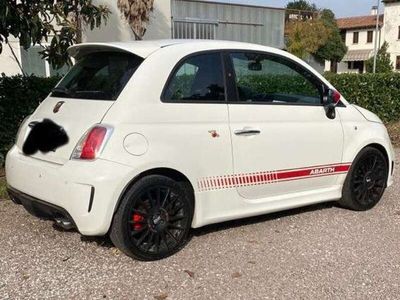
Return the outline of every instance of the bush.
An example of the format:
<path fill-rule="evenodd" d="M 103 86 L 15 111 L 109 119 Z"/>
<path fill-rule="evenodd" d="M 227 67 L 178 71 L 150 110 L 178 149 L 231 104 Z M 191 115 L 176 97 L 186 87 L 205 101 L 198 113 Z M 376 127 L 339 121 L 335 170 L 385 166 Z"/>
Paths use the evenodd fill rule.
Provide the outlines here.
<path fill-rule="evenodd" d="M 316 89 L 302 76 L 295 76 L 283 74 L 279 74 L 275 75 L 269 74 L 268 77 L 265 73 L 264 75 L 249 75 L 241 76 L 241 77 L 237 85 L 247 87 L 259 94 L 267 94 L 282 93 L 296 95 L 307 95 L 312 96 L 316 94 Z"/>
<path fill-rule="evenodd" d="M 32 113 L 41 101 L 47 97 L 51 90 L 59 80 L 59 77 L 44 78 L 33 76 L 29 76 L 25 77 L 21 76 L 6 77 L 3 73 L 0 78 L 0 163 L 0 168 L 4 163 L 5 155 L 13 144 L 20 124 L 25 117 Z"/>
<path fill-rule="evenodd" d="M 351 103 L 356 104 L 373 112 L 379 116 L 383 121 L 388 122 L 400 120 L 400 73 L 393 73 L 389 74 L 326 74 L 326 77 L 346 99 Z"/>

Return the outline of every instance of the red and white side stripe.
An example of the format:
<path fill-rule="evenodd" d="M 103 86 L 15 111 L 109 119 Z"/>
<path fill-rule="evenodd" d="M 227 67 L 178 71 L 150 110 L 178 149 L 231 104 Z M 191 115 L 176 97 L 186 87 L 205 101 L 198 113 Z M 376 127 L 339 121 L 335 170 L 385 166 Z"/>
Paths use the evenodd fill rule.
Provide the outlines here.
<path fill-rule="evenodd" d="M 345 174 L 350 169 L 351 163 L 343 163 L 341 164 L 337 164 L 317 166 L 302 168 L 285 170 L 275 171 L 269 171 L 239 174 L 206 177 L 198 180 L 198 187 L 199 191 L 206 191 L 224 189 L 234 188 L 238 187 L 271 184 L 287 181 L 298 180 L 318 177 Z"/>

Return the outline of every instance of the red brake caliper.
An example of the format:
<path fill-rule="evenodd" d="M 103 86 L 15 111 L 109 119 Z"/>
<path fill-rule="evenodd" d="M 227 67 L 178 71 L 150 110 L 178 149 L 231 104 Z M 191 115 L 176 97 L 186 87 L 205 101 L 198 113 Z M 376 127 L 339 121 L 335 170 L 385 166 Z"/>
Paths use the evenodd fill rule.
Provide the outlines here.
<path fill-rule="evenodd" d="M 145 218 L 141 215 L 136 213 L 134 213 L 132 217 L 133 223 L 133 227 L 135 231 L 137 231 L 143 228 L 143 224 L 141 223 L 144 219 Z"/>

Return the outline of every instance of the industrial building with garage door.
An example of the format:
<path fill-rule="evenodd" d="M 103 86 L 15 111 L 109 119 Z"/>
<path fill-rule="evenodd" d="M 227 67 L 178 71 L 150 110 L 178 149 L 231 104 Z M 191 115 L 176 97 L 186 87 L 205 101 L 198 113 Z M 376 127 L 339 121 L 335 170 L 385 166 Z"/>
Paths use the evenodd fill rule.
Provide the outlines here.
<path fill-rule="evenodd" d="M 229 40 L 254 43 L 284 49 L 285 9 L 248 5 L 246 0 L 241 4 L 222 3 L 210 1 L 180 0 L 154 0 L 154 8 L 143 40 L 166 39 L 208 39 Z M 82 33 L 84 42 L 134 41 L 135 37 L 130 27 L 122 15 L 117 5 L 117 1 L 93 0 L 94 3 L 107 5 L 111 12 L 108 22 L 99 29 L 84 29 Z M 26 50 L 20 47 L 18 39 L 10 39 L 10 43 L 26 74 L 31 74 L 42 76 L 62 75 L 67 71 L 66 67 L 60 70 L 54 70 L 46 61 L 42 59 L 39 53 L 42 49 L 41 45 L 36 45 Z M 20 69 L 9 48 L 5 46 L 0 59 L 0 71 L 8 75 L 21 74 Z"/>

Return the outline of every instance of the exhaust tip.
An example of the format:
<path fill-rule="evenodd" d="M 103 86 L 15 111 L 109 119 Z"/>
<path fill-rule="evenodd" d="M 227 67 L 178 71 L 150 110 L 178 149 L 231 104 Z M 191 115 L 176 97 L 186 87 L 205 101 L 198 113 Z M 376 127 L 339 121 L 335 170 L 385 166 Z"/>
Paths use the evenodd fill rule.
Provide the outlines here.
<path fill-rule="evenodd" d="M 59 227 L 65 230 L 70 230 L 74 228 L 74 226 L 72 222 L 67 219 L 63 218 L 55 218 L 55 224 Z"/>

